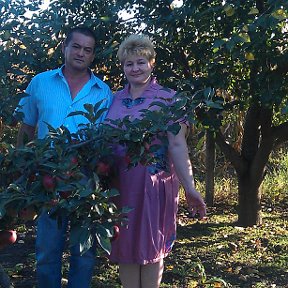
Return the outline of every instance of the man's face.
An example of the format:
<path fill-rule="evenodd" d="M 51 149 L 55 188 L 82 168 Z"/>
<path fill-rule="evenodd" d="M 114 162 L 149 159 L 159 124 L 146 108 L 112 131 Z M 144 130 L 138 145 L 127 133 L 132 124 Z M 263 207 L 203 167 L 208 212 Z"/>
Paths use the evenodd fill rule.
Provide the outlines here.
<path fill-rule="evenodd" d="M 93 38 L 77 32 L 72 33 L 72 38 L 68 44 L 62 46 L 62 50 L 64 54 L 65 60 L 65 64 L 66 68 L 81 71 L 86 70 L 90 66 L 93 61 L 95 57 L 95 51 L 94 53 L 95 45 L 95 41 Z"/>

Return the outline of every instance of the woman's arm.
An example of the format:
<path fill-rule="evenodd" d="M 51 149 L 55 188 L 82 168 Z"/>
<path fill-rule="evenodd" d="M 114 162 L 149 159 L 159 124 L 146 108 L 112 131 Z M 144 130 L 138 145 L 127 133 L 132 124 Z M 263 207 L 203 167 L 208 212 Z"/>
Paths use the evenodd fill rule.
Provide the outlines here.
<path fill-rule="evenodd" d="M 180 124 L 181 128 L 177 136 L 169 132 L 168 133 L 169 148 L 168 146 L 170 156 L 175 168 L 178 177 L 185 191 L 186 201 L 187 199 L 188 209 L 192 212 L 192 216 L 195 216 L 196 213 L 199 213 L 201 219 L 206 215 L 206 206 L 201 194 L 197 191 L 195 187 L 193 175 L 192 166 L 189 156 L 187 144 L 185 136 L 188 127 L 184 124 Z"/>

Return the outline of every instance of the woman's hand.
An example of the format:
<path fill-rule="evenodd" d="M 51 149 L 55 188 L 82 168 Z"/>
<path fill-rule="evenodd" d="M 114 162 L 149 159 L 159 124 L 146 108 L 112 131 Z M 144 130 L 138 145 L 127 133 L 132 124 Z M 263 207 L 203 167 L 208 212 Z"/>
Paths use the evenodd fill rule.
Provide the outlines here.
<path fill-rule="evenodd" d="M 181 128 L 177 136 L 169 132 L 167 133 L 169 142 L 169 152 L 176 171 L 176 173 L 184 189 L 189 210 L 194 218 L 198 213 L 201 220 L 206 216 L 206 206 L 204 201 L 200 193 L 195 189 L 194 182 L 192 167 L 191 162 L 189 156 L 188 149 L 185 136 L 186 135 L 187 127 L 185 124 L 181 124 Z"/>
<path fill-rule="evenodd" d="M 188 206 L 188 209 L 191 213 L 192 217 L 195 217 L 196 214 L 199 214 L 199 218 L 201 219 L 205 218 L 206 214 L 206 205 L 200 193 L 195 189 L 192 190 L 188 192 L 185 191 L 185 195 Z"/>

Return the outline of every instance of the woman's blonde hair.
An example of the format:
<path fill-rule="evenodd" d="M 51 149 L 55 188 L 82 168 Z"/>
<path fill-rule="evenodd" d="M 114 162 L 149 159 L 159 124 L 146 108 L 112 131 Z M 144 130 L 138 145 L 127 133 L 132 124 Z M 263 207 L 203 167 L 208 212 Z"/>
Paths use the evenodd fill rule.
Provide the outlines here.
<path fill-rule="evenodd" d="M 124 63 L 128 56 L 134 55 L 146 57 L 149 62 L 154 65 L 156 56 L 156 53 L 154 49 L 152 41 L 150 40 L 148 36 L 140 34 L 133 34 L 129 36 L 120 44 L 117 54 L 117 56 L 121 63 L 122 64 Z"/>

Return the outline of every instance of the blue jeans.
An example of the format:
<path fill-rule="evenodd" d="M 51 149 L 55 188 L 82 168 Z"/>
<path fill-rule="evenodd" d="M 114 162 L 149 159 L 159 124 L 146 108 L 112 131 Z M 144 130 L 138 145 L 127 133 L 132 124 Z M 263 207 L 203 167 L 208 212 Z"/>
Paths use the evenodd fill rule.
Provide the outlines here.
<path fill-rule="evenodd" d="M 37 227 L 36 250 L 36 271 L 38 286 L 38 288 L 61 288 L 62 268 L 62 255 L 65 247 L 65 243 L 68 225 L 68 220 L 66 219 L 62 222 L 62 227 L 59 228 L 56 220 L 50 218 L 47 213 L 42 213 L 38 219 Z M 67 288 L 89 288 L 90 286 L 93 273 L 93 269 L 96 261 L 95 251 L 95 247 L 90 248 L 86 253 L 81 256 L 80 253 L 80 245 L 76 245 L 70 248 L 71 257 L 70 258 L 70 265 L 68 277 L 68 284 Z"/>

